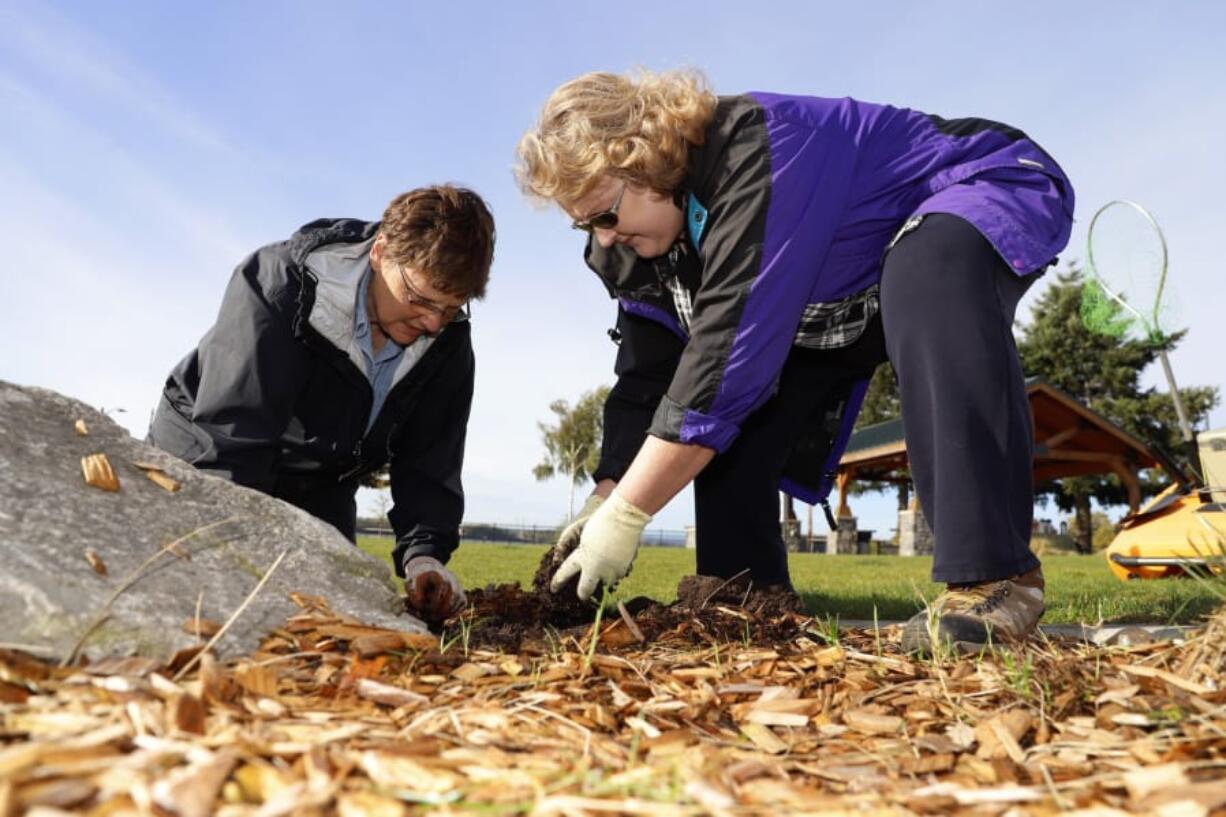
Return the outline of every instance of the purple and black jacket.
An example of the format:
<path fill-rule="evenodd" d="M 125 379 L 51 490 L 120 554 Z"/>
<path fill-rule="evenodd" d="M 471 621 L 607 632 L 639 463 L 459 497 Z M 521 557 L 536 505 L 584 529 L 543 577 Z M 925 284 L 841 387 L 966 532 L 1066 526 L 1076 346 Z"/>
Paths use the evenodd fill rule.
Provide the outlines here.
<path fill-rule="evenodd" d="M 692 295 L 692 321 L 686 330 L 661 279 L 659 262 L 639 259 L 629 248 L 588 243 L 586 260 L 619 302 L 622 344 L 616 369 L 619 378 L 605 412 L 605 443 L 596 478 L 620 478 L 647 433 L 673 441 L 703 445 L 722 452 L 732 444 L 744 419 L 771 396 L 807 305 L 835 301 L 867 289 L 880 280 L 883 257 L 893 237 L 910 218 L 936 212 L 958 215 L 976 227 L 1019 276 L 1048 267 L 1069 241 L 1074 204 L 1072 185 L 1055 161 L 1021 131 L 986 119 L 945 119 L 913 110 L 852 100 L 753 93 L 721 98 L 702 147 L 691 148 L 684 188 L 690 219 L 686 251 L 674 274 Z M 863 396 L 866 381 L 844 397 L 838 431 L 831 435 L 821 463 L 810 467 L 811 478 L 785 488 L 810 503 L 825 498 Z"/>

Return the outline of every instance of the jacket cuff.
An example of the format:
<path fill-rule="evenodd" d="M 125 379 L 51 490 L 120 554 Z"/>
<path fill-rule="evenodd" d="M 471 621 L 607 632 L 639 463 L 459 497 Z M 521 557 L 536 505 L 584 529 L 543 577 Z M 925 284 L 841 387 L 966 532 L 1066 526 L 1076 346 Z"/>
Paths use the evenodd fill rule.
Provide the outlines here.
<path fill-rule="evenodd" d="M 648 433 L 661 439 L 688 444 L 695 444 L 714 449 L 718 453 L 723 453 L 733 442 L 739 434 L 739 428 L 736 424 L 687 408 L 665 396 L 657 407 Z"/>
<path fill-rule="evenodd" d="M 597 483 L 608 478 L 618 483 L 629 468 L 631 462 L 620 458 L 608 457 L 602 457 L 596 469 L 592 474 L 592 483 Z"/>
<path fill-rule="evenodd" d="M 458 536 L 447 537 L 448 541 L 444 541 L 441 537 L 425 536 L 418 530 L 398 540 L 392 555 L 392 559 L 396 575 L 403 578 L 405 574 L 405 566 L 408 561 L 418 556 L 431 556 L 443 564 L 447 563 L 451 554 L 458 545 Z"/>

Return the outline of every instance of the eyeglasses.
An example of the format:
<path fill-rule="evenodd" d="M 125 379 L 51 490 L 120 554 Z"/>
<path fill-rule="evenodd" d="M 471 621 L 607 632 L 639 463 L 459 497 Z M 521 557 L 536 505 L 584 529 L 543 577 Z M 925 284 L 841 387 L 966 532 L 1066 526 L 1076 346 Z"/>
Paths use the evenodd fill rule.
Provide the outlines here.
<path fill-rule="evenodd" d="M 624 180 L 621 189 L 611 207 L 603 211 L 594 214 L 585 219 L 576 220 L 571 224 L 574 229 L 591 233 L 596 229 L 612 229 L 618 225 L 618 209 L 628 185 Z"/>
<path fill-rule="evenodd" d="M 461 310 L 462 306 L 444 305 L 439 304 L 427 298 L 411 285 L 401 264 L 395 263 L 406 292 L 406 300 L 408 304 L 421 308 L 437 316 L 445 322 L 450 322 Z"/>

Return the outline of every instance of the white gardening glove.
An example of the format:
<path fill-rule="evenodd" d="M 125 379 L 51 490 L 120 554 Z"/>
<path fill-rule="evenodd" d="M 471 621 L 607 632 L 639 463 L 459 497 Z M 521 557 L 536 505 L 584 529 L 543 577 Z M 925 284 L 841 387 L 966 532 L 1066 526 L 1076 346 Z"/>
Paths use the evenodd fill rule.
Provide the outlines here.
<path fill-rule="evenodd" d="M 579 513 L 562 531 L 557 542 L 554 546 L 555 550 L 570 551 L 577 545 L 584 527 L 587 522 L 595 512 L 604 502 L 605 498 L 597 494 L 591 494 L 586 500 Z"/>
<path fill-rule="evenodd" d="M 441 621 L 463 608 L 468 602 L 458 578 L 438 560 L 429 556 L 416 556 L 405 564 L 405 589 L 409 605 L 430 622 Z"/>
<path fill-rule="evenodd" d="M 557 571 L 551 583 L 551 591 L 556 592 L 568 580 L 576 574 L 580 576 L 576 595 L 582 600 L 589 599 L 600 582 L 610 589 L 628 573 L 639 546 L 642 533 L 652 517 L 635 506 L 614 490 L 607 501 L 600 505 L 583 528 L 578 548 L 571 554 Z"/>

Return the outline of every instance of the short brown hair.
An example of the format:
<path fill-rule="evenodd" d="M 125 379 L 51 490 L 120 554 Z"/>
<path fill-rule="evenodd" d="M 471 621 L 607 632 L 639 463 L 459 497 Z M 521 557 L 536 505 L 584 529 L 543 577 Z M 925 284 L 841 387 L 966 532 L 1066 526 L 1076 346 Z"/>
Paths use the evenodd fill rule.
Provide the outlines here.
<path fill-rule="evenodd" d="M 495 233 L 493 217 L 482 198 L 472 190 L 447 184 L 420 188 L 398 195 L 386 208 L 379 231 L 386 241 L 385 252 L 392 261 L 412 267 L 423 273 L 434 287 L 447 294 L 468 298 L 480 298 L 484 296 L 493 256 Z"/>

